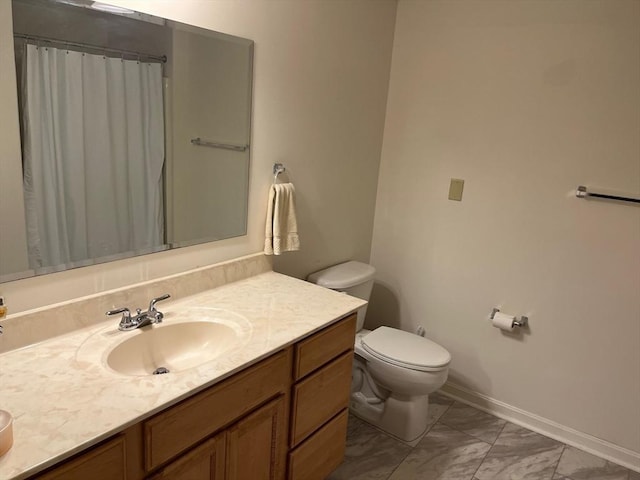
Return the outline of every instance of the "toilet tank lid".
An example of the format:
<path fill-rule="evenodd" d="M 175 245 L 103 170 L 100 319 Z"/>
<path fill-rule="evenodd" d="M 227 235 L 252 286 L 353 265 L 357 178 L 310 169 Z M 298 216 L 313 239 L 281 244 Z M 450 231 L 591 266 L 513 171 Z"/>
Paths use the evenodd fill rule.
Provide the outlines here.
<path fill-rule="evenodd" d="M 370 265 L 356 261 L 348 261 L 311 274 L 307 278 L 308 281 L 331 289 L 345 289 L 368 281 L 373 279 L 375 275 L 375 268 Z"/>

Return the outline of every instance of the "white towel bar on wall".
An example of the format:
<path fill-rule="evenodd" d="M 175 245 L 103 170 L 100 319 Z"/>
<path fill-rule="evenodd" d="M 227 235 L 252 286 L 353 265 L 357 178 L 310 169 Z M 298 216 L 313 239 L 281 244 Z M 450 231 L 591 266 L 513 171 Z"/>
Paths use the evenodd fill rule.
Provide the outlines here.
<path fill-rule="evenodd" d="M 590 197 L 621 201 L 625 202 L 636 203 L 640 203 L 640 199 L 627 196 L 615 195 L 593 192 L 588 190 L 586 186 L 579 185 L 576 191 L 576 197 L 581 198 L 586 198 Z"/>

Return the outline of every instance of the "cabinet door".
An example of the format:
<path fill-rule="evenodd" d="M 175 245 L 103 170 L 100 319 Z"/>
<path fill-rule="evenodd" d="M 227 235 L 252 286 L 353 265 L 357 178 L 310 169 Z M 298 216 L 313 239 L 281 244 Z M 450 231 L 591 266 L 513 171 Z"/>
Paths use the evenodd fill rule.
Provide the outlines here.
<path fill-rule="evenodd" d="M 35 476 L 39 480 L 84 480 L 88 479 L 97 480 L 117 480 L 126 478 L 125 447 L 125 438 L 122 434 L 103 444 L 88 451 L 42 475 Z"/>
<path fill-rule="evenodd" d="M 286 433 L 287 424 L 285 416 L 286 396 L 282 395 L 238 422 L 227 430 L 227 480 L 279 480 L 284 478 L 286 457 Z"/>
<path fill-rule="evenodd" d="M 200 446 L 185 454 L 153 476 L 150 480 L 224 480 L 225 468 L 225 433 L 222 433 L 204 443 Z"/>

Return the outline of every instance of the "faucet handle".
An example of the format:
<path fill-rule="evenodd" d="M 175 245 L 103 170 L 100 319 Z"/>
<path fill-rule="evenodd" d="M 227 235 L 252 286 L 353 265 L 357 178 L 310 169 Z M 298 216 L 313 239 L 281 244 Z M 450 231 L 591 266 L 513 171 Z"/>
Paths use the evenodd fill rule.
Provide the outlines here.
<path fill-rule="evenodd" d="M 125 318 L 130 318 L 130 310 L 126 307 L 123 307 L 112 310 L 106 312 L 105 315 L 109 316 L 116 315 L 122 313 L 122 317 Z"/>
<path fill-rule="evenodd" d="M 160 301 L 170 298 L 170 294 L 165 294 L 161 296 L 153 299 L 152 299 L 149 304 L 148 312 L 154 312 L 156 311 L 155 304 Z"/>
<path fill-rule="evenodd" d="M 130 311 L 127 307 L 122 307 L 113 310 L 107 311 L 105 314 L 108 316 L 116 315 L 121 313 L 122 315 L 119 326 L 122 327 L 129 327 L 132 323 Z"/>

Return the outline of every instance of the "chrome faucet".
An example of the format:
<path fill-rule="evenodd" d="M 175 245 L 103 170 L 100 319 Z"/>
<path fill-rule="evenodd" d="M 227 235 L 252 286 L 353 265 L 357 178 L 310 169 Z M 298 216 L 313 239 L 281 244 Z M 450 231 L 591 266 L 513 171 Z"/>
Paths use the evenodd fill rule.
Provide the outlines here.
<path fill-rule="evenodd" d="M 119 330 L 123 331 L 127 331 L 143 327 L 152 324 L 161 323 L 164 317 L 164 314 L 156 309 L 156 303 L 163 300 L 170 298 L 170 294 L 166 294 L 151 300 L 147 311 L 143 312 L 140 308 L 136 309 L 136 315 L 132 317 L 129 308 L 125 307 L 115 309 L 106 312 L 107 316 L 122 314 L 120 322 L 118 326 Z"/>

